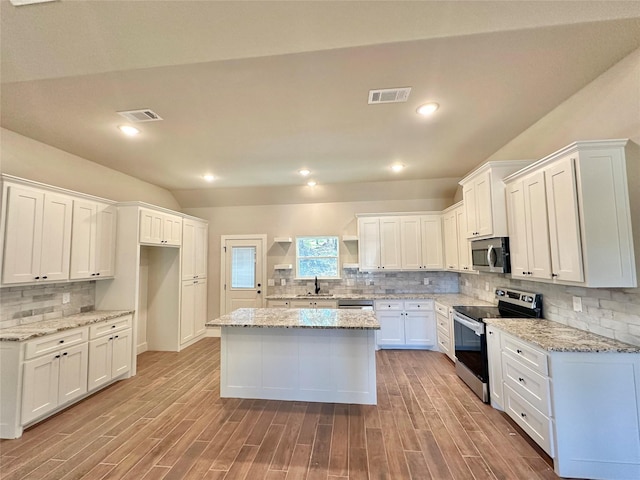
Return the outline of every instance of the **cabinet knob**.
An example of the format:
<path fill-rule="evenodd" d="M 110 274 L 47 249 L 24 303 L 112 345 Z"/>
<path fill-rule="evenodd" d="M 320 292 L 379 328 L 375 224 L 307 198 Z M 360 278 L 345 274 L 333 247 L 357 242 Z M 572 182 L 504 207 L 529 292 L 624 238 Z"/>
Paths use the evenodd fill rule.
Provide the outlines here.
<path fill-rule="evenodd" d="M 558 274 L 552 273 L 551 276 L 553 278 L 558 277 Z"/>
<path fill-rule="evenodd" d="M 66 356 L 68 355 L 68 352 L 65 352 L 61 355 Z"/>
<path fill-rule="evenodd" d="M 525 413 L 521 413 L 521 417 L 525 418 L 527 415 Z"/>
<path fill-rule="evenodd" d="M 57 355 L 53 358 L 60 358 L 60 355 Z"/>
<path fill-rule="evenodd" d="M 518 349 L 516 349 L 516 353 L 521 354 L 522 354 L 522 350 Z"/>
<path fill-rule="evenodd" d="M 91 276 L 95 276 L 97 274 L 93 273 L 92 272 Z"/>
<path fill-rule="evenodd" d="M 518 381 L 523 383 L 524 382 L 524 378 L 520 377 L 519 376 Z"/>
<path fill-rule="evenodd" d="M 494 332 L 493 331 L 489 331 L 489 334 L 492 335 L 493 335 Z"/>
<path fill-rule="evenodd" d="M 112 325 L 111 327 L 112 329 L 117 327 L 115 326 L 117 325 Z"/>
<path fill-rule="evenodd" d="M 44 276 L 41 278 L 46 279 L 47 279 L 47 276 Z"/>
<path fill-rule="evenodd" d="M 39 278 L 41 277 L 38 276 L 34 277 L 36 280 L 41 279 Z"/>
<path fill-rule="evenodd" d="M 96 276 L 99 276 L 100 275 L 99 271 L 97 274 L 96 272 Z"/>
<path fill-rule="evenodd" d="M 60 340 L 59 341 L 60 344 L 64 343 L 64 339 Z"/>

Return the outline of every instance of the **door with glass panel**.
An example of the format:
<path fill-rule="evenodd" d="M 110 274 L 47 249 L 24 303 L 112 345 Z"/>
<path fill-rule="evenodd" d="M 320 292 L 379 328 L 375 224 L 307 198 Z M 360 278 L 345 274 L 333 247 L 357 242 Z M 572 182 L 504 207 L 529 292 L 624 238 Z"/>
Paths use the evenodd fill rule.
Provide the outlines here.
<path fill-rule="evenodd" d="M 266 235 L 255 235 L 253 236 L 222 236 L 221 241 L 222 248 L 221 275 L 221 314 L 229 313 L 239 308 L 255 308 L 264 307 L 265 283 L 264 272 Z"/>

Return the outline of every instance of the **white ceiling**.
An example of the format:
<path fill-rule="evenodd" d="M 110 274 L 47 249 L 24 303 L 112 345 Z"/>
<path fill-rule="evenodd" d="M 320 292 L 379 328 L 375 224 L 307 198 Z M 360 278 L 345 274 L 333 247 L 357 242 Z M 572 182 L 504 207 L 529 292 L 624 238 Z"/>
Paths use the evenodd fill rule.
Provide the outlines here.
<path fill-rule="evenodd" d="M 501 2 L 371 2 L 64 1 L 16 8 L 1 0 L 1 121 L 2 127 L 171 190 L 210 188 L 301 185 L 297 169 L 308 167 L 319 184 L 460 177 L 640 45 L 640 1 Z M 143 132 L 136 138 L 125 138 L 115 128 L 124 121 L 115 111 L 150 107 L 165 119 L 161 122 L 137 124 Z M 412 86 L 408 103 L 367 106 L 368 89 Z M 414 109 L 426 101 L 437 101 L 442 107 L 431 119 L 419 119 Z M 408 166 L 403 173 L 394 174 L 387 168 L 395 161 Z M 208 185 L 200 175 L 212 172 L 218 180 Z"/>

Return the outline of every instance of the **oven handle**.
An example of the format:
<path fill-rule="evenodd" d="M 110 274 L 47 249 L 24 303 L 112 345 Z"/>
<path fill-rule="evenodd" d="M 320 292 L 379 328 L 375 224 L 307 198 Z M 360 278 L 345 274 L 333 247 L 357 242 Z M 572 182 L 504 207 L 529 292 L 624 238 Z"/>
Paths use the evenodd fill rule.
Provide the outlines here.
<path fill-rule="evenodd" d="M 466 319 L 462 317 L 457 314 L 454 314 L 454 320 L 464 326 L 472 330 L 477 336 L 481 336 L 484 332 L 484 326 L 482 323 Z"/>

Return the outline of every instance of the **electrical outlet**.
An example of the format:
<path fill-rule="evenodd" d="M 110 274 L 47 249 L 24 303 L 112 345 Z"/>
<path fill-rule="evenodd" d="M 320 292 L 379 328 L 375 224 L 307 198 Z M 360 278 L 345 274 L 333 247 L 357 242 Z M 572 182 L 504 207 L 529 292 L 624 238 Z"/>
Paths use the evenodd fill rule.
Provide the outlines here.
<path fill-rule="evenodd" d="M 582 301 L 581 297 L 575 296 L 573 296 L 573 310 L 576 312 L 581 312 L 583 311 L 582 306 Z"/>
<path fill-rule="evenodd" d="M 282 286 L 286 286 L 286 278 L 285 280 L 284 278 L 280 280 L 280 285 Z"/>
<path fill-rule="evenodd" d="M 70 292 L 64 292 L 62 295 L 62 303 L 64 304 L 66 304 L 70 303 Z"/>
<path fill-rule="evenodd" d="M 273 279 L 268 279 L 268 286 L 272 287 L 275 286 L 275 280 Z"/>
<path fill-rule="evenodd" d="M 430 279 L 428 278 L 423 278 L 423 285 L 425 285 L 425 286 L 430 284 Z"/>

